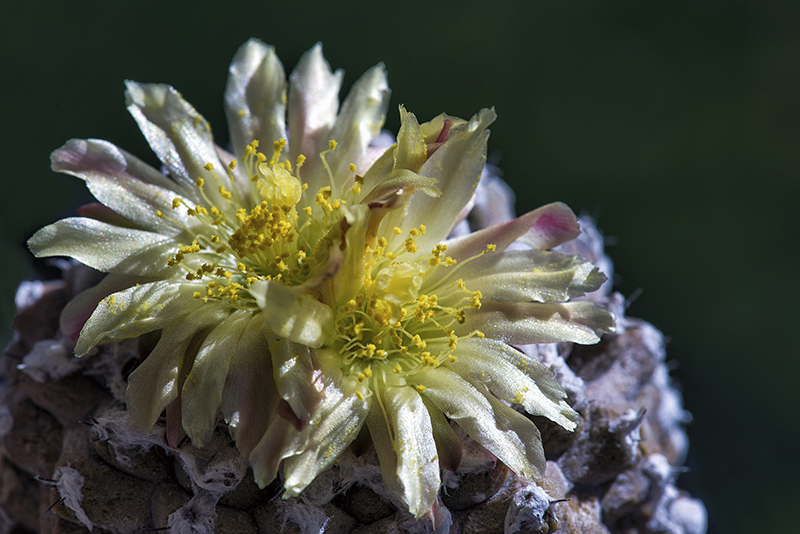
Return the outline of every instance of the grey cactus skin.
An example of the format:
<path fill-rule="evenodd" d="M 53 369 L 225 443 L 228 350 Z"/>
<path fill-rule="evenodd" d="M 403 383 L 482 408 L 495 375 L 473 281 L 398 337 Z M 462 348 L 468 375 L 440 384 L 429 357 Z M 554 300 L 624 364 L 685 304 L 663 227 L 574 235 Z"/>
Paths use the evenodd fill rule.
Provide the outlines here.
<path fill-rule="evenodd" d="M 61 280 L 26 282 L 18 290 L 15 338 L 3 359 L 2 406 L 0 410 L 0 532 L 139 532 L 145 529 L 166 529 L 170 532 L 311 533 L 448 532 L 454 534 L 538 532 L 703 534 L 707 529 L 704 505 L 674 485 L 689 446 L 682 425 L 691 419 L 669 377 L 662 333 L 645 321 L 626 317 L 623 296 L 610 292 L 610 283 L 588 297 L 615 312 L 618 330 L 593 347 L 564 343 L 518 347 L 551 367 L 583 420 L 574 434 L 541 417 L 532 417 L 542 433 L 547 462 L 544 476 L 535 482 L 519 478 L 456 427 L 464 445 L 459 469 L 443 473 L 436 525 L 411 517 L 382 482 L 377 458 L 372 450 L 357 456 L 351 448 L 332 469 L 322 474 L 297 498 L 281 500 L 276 483 L 260 491 L 222 424 L 203 450 L 185 442 L 170 450 L 159 425 L 147 434 L 129 427 L 124 419 L 125 377 L 154 343 L 148 337 L 104 345 L 90 358 L 72 359 L 70 343 L 58 331 L 58 315 L 69 298 L 98 281 L 98 273 L 76 263 L 69 263 Z M 465 232 L 513 217 L 513 194 L 490 170 L 484 175 L 469 220 L 455 232 Z M 582 255 L 610 275 L 612 264 L 603 251 L 602 237 L 590 220 L 582 219 L 582 236 L 566 245 L 564 252 Z"/>

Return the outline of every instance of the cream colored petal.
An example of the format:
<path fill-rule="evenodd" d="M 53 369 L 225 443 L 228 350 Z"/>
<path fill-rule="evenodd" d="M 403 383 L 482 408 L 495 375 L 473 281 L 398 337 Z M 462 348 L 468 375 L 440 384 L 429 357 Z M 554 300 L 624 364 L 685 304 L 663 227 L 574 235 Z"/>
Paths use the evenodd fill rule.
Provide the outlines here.
<path fill-rule="evenodd" d="M 399 225 L 404 232 L 423 223 L 428 229 L 427 233 L 418 239 L 417 243 L 421 249 L 428 250 L 445 239 L 457 222 L 458 214 L 470 200 L 476 188 L 486 160 L 486 147 L 489 134 L 488 127 L 494 120 L 496 116 L 493 110 L 484 109 L 467 123 L 452 127 L 449 139 L 427 161 L 418 173 L 424 176 L 429 176 L 439 180 L 438 185 L 442 192 L 441 198 L 437 198 L 421 195 L 414 195 L 409 202 L 407 215 L 403 224 Z"/>
<path fill-rule="evenodd" d="M 607 278 L 591 264 L 578 257 L 545 251 L 540 249 L 531 249 L 489 253 L 472 261 L 457 269 L 457 276 L 462 279 L 468 288 L 481 291 L 483 301 L 516 302 L 561 302 L 582 296 L 598 289 Z"/>
<path fill-rule="evenodd" d="M 250 285 L 250 292 L 261 309 L 267 327 L 278 337 L 310 347 L 320 347 L 332 330 L 332 312 L 330 308 L 313 297 L 278 282 L 270 281 L 259 281 Z"/>
<path fill-rule="evenodd" d="M 329 135 L 338 144 L 335 150 L 325 156 L 335 180 L 334 194 L 341 190 L 351 173 L 349 168 L 350 164 L 356 165 L 358 174 L 363 175 L 367 169 L 359 168 L 371 141 L 379 135 L 385 119 L 390 94 L 384 64 L 379 64 L 366 72 L 353 86 L 343 104 Z"/>
<path fill-rule="evenodd" d="M 466 322 L 456 328 L 456 335 L 465 335 L 474 330 L 480 330 L 488 337 L 514 345 L 570 341 L 581 344 L 596 344 L 603 333 L 613 333 L 615 323 L 613 315 L 607 310 L 599 307 L 591 302 L 580 301 L 559 304 L 553 303 L 502 303 L 486 302 L 479 310 L 469 309 L 466 314 Z"/>
<path fill-rule="evenodd" d="M 239 159 L 243 158 L 245 146 L 255 140 L 259 140 L 259 150 L 270 156 L 274 141 L 287 138 L 285 122 L 286 108 L 286 77 L 284 69 L 273 47 L 255 39 L 250 39 L 237 51 L 230 66 L 228 79 L 225 91 L 225 109 L 233 150 Z"/>
<path fill-rule="evenodd" d="M 430 511 L 436 499 L 441 483 L 438 456 L 433 434 L 430 415 L 418 392 L 411 386 L 386 387 L 386 411 L 393 434 L 393 448 L 397 455 L 397 475 L 403 487 L 403 493 L 409 507 L 409 511 L 418 519 Z"/>
<path fill-rule="evenodd" d="M 578 221 L 571 209 L 561 202 L 555 202 L 536 209 L 510 221 L 479 230 L 465 236 L 445 241 L 448 247 L 447 254 L 458 261 L 462 261 L 485 251 L 488 245 L 495 245 L 497 251 L 502 251 L 512 243 L 523 236 L 532 236 L 529 244 L 538 248 L 549 249 L 578 236 L 580 232 Z"/>
<path fill-rule="evenodd" d="M 529 414 L 540 416 L 545 416 L 570 431 L 575 429 L 579 416 L 566 401 L 566 394 L 551 371 L 542 363 L 501 342 L 486 338 L 482 339 L 472 338 L 460 341 L 455 352 L 458 360 L 450 365 L 454 371 L 473 382 L 483 383 L 489 390 L 500 398 L 509 402 L 522 405 Z"/>
<path fill-rule="evenodd" d="M 425 388 L 422 394 L 431 401 L 447 416 L 458 424 L 475 440 L 499 459 L 518 475 L 529 478 L 537 478 L 544 472 L 545 462 L 540 433 L 532 422 L 488 393 L 465 380 L 455 372 L 443 367 L 419 372 L 416 377 Z"/>
<path fill-rule="evenodd" d="M 340 70 L 332 73 L 328 63 L 323 57 L 321 44 L 318 43 L 303 55 L 289 79 L 288 114 L 291 159 L 293 163 L 300 154 L 307 158 L 301 173 L 304 182 L 308 182 L 312 192 L 316 192 L 320 187 L 329 185 L 328 177 L 324 172 L 319 156 L 320 151 L 327 150 L 330 130 L 335 121 L 339 104 L 338 96 L 344 72 Z"/>
<path fill-rule="evenodd" d="M 219 185 L 229 190 L 235 189 L 228 177 L 227 171 L 219 160 L 213 140 L 210 125 L 174 88 L 163 84 L 141 84 L 131 81 L 126 81 L 126 100 L 128 108 L 151 147 L 175 180 L 184 185 L 187 191 L 199 191 L 194 186 L 198 178 L 203 178 L 206 183 L 204 190 L 208 202 L 197 192 L 191 199 L 210 208 L 210 204 L 231 215 L 235 212 L 219 192 Z M 205 169 L 207 164 L 212 164 L 213 170 Z"/>
<path fill-rule="evenodd" d="M 201 447 L 209 440 L 216 425 L 217 414 L 221 404 L 223 391 L 230 363 L 243 332 L 252 315 L 251 311 L 237 310 L 226 318 L 210 332 L 199 349 L 182 389 L 181 396 L 181 411 L 183 427 L 195 446 Z"/>
<path fill-rule="evenodd" d="M 184 354 L 195 335 L 202 330 L 223 320 L 229 311 L 220 305 L 206 305 L 191 313 L 187 313 L 171 322 L 162 332 L 160 340 L 152 352 L 130 375 L 126 395 L 126 402 L 131 419 L 138 427 L 150 430 L 165 407 L 178 397 L 178 380 L 182 366 L 191 362 L 184 362 Z"/>
<path fill-rule="evenodd" d="M 267 342 L 262 333 L 263 319 L 260 314 L 255 314 L 248 322 L 231 358 L 222 397 L 221 408 L 231 434 L 242 456 L 247 457 L 262 437 L 275 411 L 279 398 L 272 374 L 271 357 Z"/>
<path fill-rule="evenodd" d="M 167 262 L 176 248 L 175 240 L 169 236 L 147 231 L 120 227 L 92 219 L 79 217 L 64 219 L 41 229 L 28 241 L 29 248 L 36 257 L 69 256 L 99 271 L 144 276 L 164 276 L 169 270 Z"/>
<path fill-rule="evenodd" d="M 181 317 L 204 307 L 216 308 L 213 304 L 204 305 L 202 300 L 193 298 L 193 292 L 206 289 L 202 284 L 194 284 L 183 281 L 166 281 L 165 280 L 138 285 L 110 295 L 101 301 L 82 329 L 75 351 L 78 356 L 86 354 L 91 348 L 100 343 L 136 337 L 146 333 L 166 327 Z"/>
<path fill-rule="evenodd" d="M 263 333 L 268 341 L 272 360 L 273 374 L 278 393 L 289 405 L 291 409 L 302 425 L 308 424 L 324 397 L 323 390 L 325 386 L 323 373 L 316 357 L 316 353 L 307 346 L 292 342 L 284 338 L 278 337 L 268 331 Z"/>

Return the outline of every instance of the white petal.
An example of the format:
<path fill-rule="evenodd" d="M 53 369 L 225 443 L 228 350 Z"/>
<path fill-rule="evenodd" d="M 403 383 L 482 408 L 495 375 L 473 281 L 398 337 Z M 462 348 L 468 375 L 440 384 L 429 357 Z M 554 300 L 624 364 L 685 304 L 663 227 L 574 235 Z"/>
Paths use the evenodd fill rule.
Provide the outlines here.
<path fill-rule="evenodd" d="M 172 237 L 152 232 L 120 227 L 88 218 L 67 218 L 39 230 L 28 242 L 30 250 L 36 257 L 69 256 L 99 271 L 146 276 L 162 276 L 169 270 L 167 262 L 176 248 L 176 243 Z"/>
<path fill-rule="evenodd" d="M 590 302 L 580 301 L 559 304 L 551 303 L 501 303 L 487 302 L 478 310 L 468 310 L 465 323 L 456 328 L 456 335 L 465 335 L 474 330 L 481 330 L 487 337 L 496 339 L 512 345 L 569 341 L 581 344 L 594 344 L 598 342 L 601 334 L 613 332 L 615 323 L 613 316 L 610 312 Z"/>
<path fill-rule="evenodd" d="M 321 186 L 329 185 L 319 158 L 319 153 L 327 148 L 330 130 L 335 121 L 339 103 L 338 96 L 343 76 L 343 71 L 332 72 L 329 65 L 322 55 L 322 45 L 318 43 L 304 54 L 289 79 L 288 112 L 291 159 L 293 163 L 301 153 L 307 158 L 301 173 L 304 181 L 309 183 L 312 194 Z"/>
<path fill-rule="evenodd" d="M 291 288 L 278 282 L 268 281 L 259 281 L 250 285 L 250 292 L 262 310 L 267 327 L 279 337 L 310 347 L 320 347 L 324 342 L 326 333 L 332 331 L 332 310 L 309 295 L 302 293 L 295 288 Z"/>
<path fill-rule="evenodd" d="M 426 387 L 422 394 L 434 403 L 443 413 L 456 422 L 474 439 L 493 454 L 517 474 L 529 478 L 537 478 L 544 472 L 545 462 L 540 433 L 532 422 L 488 393 L 480 390 L 453 371 L 443 367 L 420 372 L 416 375 L 420 383 Z"/>
<path fill-rule="evenodd" d="M 430 511 L 436 499 L 441 484 L 438 457 L 432 429 L 430 415 L 418 392 L 411 386 L 386 387 L 386 410 L 393 432 L 393 447 L 397 454 L 397 475 L 402 484 L 405 498 L 409 506 L 409 511 L 418 519 Z"/>
<path fill-rule="evenodd" d="M 225 91 L 225 109 L 233 150 L 238 157 L 242 158 L 245 146 L 255 140 L 259 140 L 259 150 L 270 156 L 274 141 L 287 138 L 285 125 L 286 103 L 286 80 L 285 71 L 273 48 L 256 39 L 251 39 L 237 50 L 229 69 L 229 75 Z"/>
<path fill-rule="evenodd" d="M 333 176 L 338 181 L 335 185 L 340 188 L 345 185 L 345 181 L 351 174 L 349 164 L 360 165 L 372 140 L 378 136 L 385 119 L 390 93 L 383 64 L 379 64 L 368 71 L 356 82 L 342 105 L 341 110 L 328 136 L 338 143 L 337 148 L 326 157 Z M 367 168 L 357 168 L 357 173 L 363 175 Z M 334 188 L 334 193 L 339 191 Z"/>
<path fill-rule="evenodd" d="M 501 342 L 489 339 L 470 338 L 460 341 L 455 352 L 458 360 L 450 365 L 454 371 L 474 382 L 481 382 L 498 397 L 509 402 L 522 405 L 529 414 L 547 417 L 568 430 L 574 430 L 579 416 L 566 402 L 566 394 L 551 371 L 542 363 Z"/>
<path fill-rule="evenodd" d="M 215 426 L 217 413 L 221 403 L 223 391 L 230 363 L 245 327 L 252 316 L 251 312 L 244 310 L 236 310 L 210 332 L 198 351 L 183 387 L 181 397 L 183 427 L 195 446 L 202 447 L 210 438 Z"/>
<path fill-rule="evenodd" d="M 135 424 L 144 429 L 150 429 L 166 406 L 178 397 L 178 379 L 182 366 L 191 362 L 184 362 L 184 353 L 195 335 L 200 331 L 223 320 L 228 311 L 221 306 L 207 305 L 192 313 L 188 313 L 173 322 L 163 330 L 159 342 L 147 358 L 130 374 L 126 396 L 126 401 L 131 418 Z"/>
<path fill-rule="evenodd" d="M 431 156 L 421 169 L 420 175 L 438 178 L 438 186 L 442 192 L 442 196 L 437 198 L 416 194 L 410 199 L 405 223 L 401 227 L 404 231 L 424 223 L 428 229 L 427 233 L 417 239 L 417 243 L 420 248 L 427 251 L 446 238 L 456 223 L 458 214 L 470 200 L 478 184 L 486 159 L 486 147 L 489 134 L 488 126 L 497 118 L 493 110 L 484 109 L 467 123 L 453 127 L 448 141 Z"/>
<path fill-rule="evenodd" d="M 278 393 L 288 403 L 295 415 L 303 424 L 307 424 L 323 399 L 324 378 L 314 351 L 304 345 L 292 342 L 284 338 L 277 337 L 272 333 L 268 331 L 264 333 L 269 344 L 272 361 L 273 373 Z"/>
<path fill-rule="evenodd" d="M 82 356 L 99 343 L 137 337 L 145 333 L 163 328 L 179 318 L 202 307 L 204 303 L 199 299 L 193 298 L 193 292 L 206 289 L 203 285 L 177 281 L 161 281 L 138 285 L 110 295 L 101 301 L 81 332 L 75 351 L 77 355 Z M 210 304 L 205 307 L 216 307 Z"/>
<path fill-rule="evenodd" d="M 606 279 L 594 266 L 578 257 L 535 249 L 489 253 L 474 260 L 457 269 L 457 276 L 463 280 L 468 288 L 481 291 L 483 301 L 520 302 L 532 301 L 541 302 L 560 302 L 582 296 L 599 288 Z"/>
<path fill-rule="evenodd" d="M 196 203 L 207 205 L 194 184 L 198 178 L 203 178 L 206 183 L 204 191 L 211 204 L 223 211 L 233 214 L 228 202 L 220 195 L 219 186 L 225 186 L 227 190 L 235 189 L 228 177 L 226 169 L 219 160 L 208 123 L 173 87 L 161 84 L 141 84 L 126 80 L 126 100 L 128 108 L 151 147 L 170 172 L 174 179 L 185 186 L 186 190 L 198 192 L 191 197 Z M 203 168 L 210 163 L 214 170 L 210 171 Z"/>

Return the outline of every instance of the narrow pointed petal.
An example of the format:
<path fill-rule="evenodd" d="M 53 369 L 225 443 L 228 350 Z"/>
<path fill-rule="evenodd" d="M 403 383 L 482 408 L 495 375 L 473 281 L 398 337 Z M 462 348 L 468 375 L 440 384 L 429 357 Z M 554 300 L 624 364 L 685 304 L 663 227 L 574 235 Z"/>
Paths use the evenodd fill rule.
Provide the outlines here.
<path fill-rule="evenodd" d="M 418 373 L 419 382 L 426 386 L 423 395 L 437 406 L 443 413 L 456 422 L 475 440 L 499 459 L 518 475 L 528 478 L 537 478 L 544 472 L 545 462 L 540 433 L 533 423 L 521 414 L 504 404 L 489 393 L 480 390 L 453 371 L 443 367 L 440 367 Z"/>
<path fill-rule="evenodd" d="M 323 399 L 324 377 L 314 351 L 307 346 L 292 342 L 284 338 L 280 338 L 269 332 L 264 332 L 269 344 L 275 382 L 279 394 L 289 405 L 303 427 L 310 421 Z"/>
<path fill-rule="evenodd" d="M 325 339 L 326 332 L 332 331 L 332 310 L 326 305 L 321 303 L 308 294 L 301 293 L 297 288 L 291 288 L 278 282 L 270 281 L 259 281 L 250 285 L 250 292 L 261 309 L 267 326 L 279 337 L 314 348 L 321 346 Z"/>
<path fill-rule="evenodd" d="M 467 123 L 452 128 L 448 139 L 427 161 L 420 171 L 422 175 L 437 178 L 442 194 L 441 199 L 416 194 L 410 199 L 405 224 L 400 228 L 404 230 L 423 224 L 428 227 L 428 232 L 417 240 L 417 244 L 424 250 L 428 250 L 445 239 L 457 222 L 458 215 L 471 198 L 478 184 L 486 159 L 486 145 L 489 134 L 488 126 L 497 118 L 493 110 L 484 109 Z"/>
<path fill-rule="evenodd" d="M 199 177 L 209 184 L 203 189 L 211 204 L 224 211 L 230 211 L 227 202 L 217 189 L 221 185 L 229 189 L 233 188 L 225 169 L 218 158 L 209 124 L 174 88 L 163 84 L 141 84 L 131 81 L 126 81 L 126 100 L 129 111 L 136 121 L 151 147 L 175 180 L 184 185 L 187 191 L 197 191 L 194 184 Z M 204 200 L 200 194 L 196 192 L 191 199 L 198 203 L 205 204 Z M 204 167 L 210 163 L 214 170 L 208 170 Z"/>
<path fill-rule="evenodd" d="M 247 457 L 264 434 L 277 406 L 279 397 L 273 381 L 271 359 L 267 342 L 262 333 L 263 318 L 257 313 L 246 325 L 230 361 L 221 404 L 222 413 L 239 450 L 243 457 Z"/>
<path fill-rule="evenodd" d="M 366 421 L 372 443 L 378 457 L 383 482 L 394 495 L 402 502 L 406 502 L 402 486 L 397 473 L 398 455 L 393 446 L 393 430 L 388 425 L 388 418 L 385 408 L 385 399 L 378 396 L 384 397 L 385 393 L 379 390 L 374 392 L 374 398 L 367 416 Z"/>
<path fill-rule="evenodd" d="M 211 331 L 198 351 L 181 393 L 182 421 L 183 428 L 196 446 L 201 447 L 209 440 L 216 424 L 216 418 L 222 399 L 222 395 L 230 363 L 243 332 L 251 317 L 251 312 L 244 310 L 237 310 Z"/>
<path fill-rule="evenodd" d="M 145 276 L 164 276 L 169 269 L 167 262 L 176 245 L 173 238 L 152 232 L 115 226 L 92 219 L 79 217 L 63 219 L 38 231 L 27 243 L 31 251 L 36 257 L 65 256 L 73 258 L 99 271 Z"/>
<path fill-rule="evenodd" d="M 460 438 L 453 429 L 450 423 L 441 411 L 430 401 L 423 396 L 422 399 L 425 404 L 431 419 L 431 425 L 439 459 L 439 463 L 442 468 L 452 472 L 457 470 L 461 462 L 463 450 Z"/>
<path fill-rule="evenodd" d="M 147 358 L 134 371 L 130 376 L 126 396 L 126 401 L 132 421 L 141 428 L 150 430 L 166 406 L 178 397 L 178 383 L 184 355 L 196 333 L 223 320 L 227 313 L 223 307 L 210 305 L 202 307 L 193 313 L 186 314 L 165 328 L 157 345 Z"/>
<path fill-rule="evenodd" d="M 274 480 L 277 476 L 279 468 L 285 454 L 290 455 L 299 451 L 292 449 L 287 451 L 289 440 L 297 433 L 291 422 L 276 414 L 272 418 L 268 427 L 260 440 L 253 449 L 248 458 L 249 463 L 253 471 L 255 480 L 259 487 L 263 488 Z"/>
<path fill-rule="evenodd" d="M 543 206 L 510 221 L 477 231 L 468 235 L 446 241 L 449 255 L 458 261 L 462 261 L 481 253 L 491 244 L 496 246 L 498 251 L 502 251 L 517 239 L 530 233 L 539 236 L 551 236 L 547 239 L 543 238 L 538 240 L 539 248 L 548 249 L 578 236 L 581 231 L 577 219 L 571 209 L 563 203 L 557 202 Z"/>
<path fill-rule="evenodd" d="M 80 293 L 66 305 L 60 317 L 60 330 L 76 343 L 81 330 L 100 302 L 113 293 L 125 290 L 138 283 L 146 283 L 152 280 L 133 276 L 109 274 L 98 284 Z"/>
<path fill-rule="evenodd" d="M 259 140 L 259 148 L 263 153 L 269 154 L 275 141 L 287 138 L 285 122 L 286 106 L 286 77 L 284 69 L 272 46 L 267 45 L 256 39 L 251 39 L 237 50 L 229 69 L 229 75 L 225 91 L 225 109 L 233 150 L 239 159 L 243 157 L 245 146 L 255 140 Z"/>
<path fill-rule="evenodd" d="M 489 390 L 500 398 L 514 404 L 522 404 L 526 411 L 532 415 L 545 416 L 570 431 L 574 430 L 579 419 L 578 414 L 566 403 L 566 394 L 551 371 L 542 363 L 505 344 L 492 339 L 471 338 L 459 341 L 457 349 L 457 360 L 450 365 L 454 371 L 473 382 L 483 383 Z"/>
<path fill-rule="evenodd" d="M 514 302 L 561 302 L 585 295 L 598 289 L 607 278 L 591 264 L 577 257 L 536 249 L 490 253 L 475 259 L 458 269 L 458 275 L 468 287 L 481 290 L 483 301 Z"/>
<path fill-rule="evenodd" d="M 318 43 L 303 55 L 289 79 L 288 110 L 291 161 L 295 161 L 298 155 L 304 155 L 307 159 L 302 171 L 303 180 L 309 183 L 309 187 L 313 193 L 322 186 L 329 185 L 327 176 L 322 176 L 324 172 L 318 154 L 327 147 L 330 130 L 335 122 L 339 103 L 338 96 L 344 72 L 340 70 L 332 73 L 328 63 L 323 57 L 321 44 Z"/>
<path fill-rule="evenodd" d="M 157 210 L 169 214 L 172 219 L 184 224 L 188 223 L 184 213 L 172 210 L 172 202 L 175 197 L 186 200 L 182 193 L 183 188 L 133 156 L 105 141 L 73 139 L 51 154 L 51 166 L 54 171 L 67 173 L 85 180 L 90 191 L 103 204 L 143 228 L 153 230 L 164 235 L 175 235 L 181 230 L 171 222 L 157 216 Z"/>
<path fill-rule="evenodd" d="M 193 292 L 205 289 L 202 284 L 185 283 L 185 281 L 169 281 L 164 280 L 138 285 L 110 295 L 101 301 L 84 326 L 75 349 L 76 355 L 82 356 L 99 343 L 137 337 L 143 334 L 166 327 L 179 318 L 204 307 L 216 308 L 213 304 L 204 306 L 203 300 L 192 298 Z"/>
<path fill-rule="evenodd" d="M 613 315 L 608 311 L 590 302 L 580 301 L 564 303 L 501 303 L 487 302 L 478 310 L 469 310 L 466 316 L 466 322 L 455 330 L 458 335 L 465 335 L 474 330 L 480 330 L 488 337 L 496 339 L 512 345 L 521 345 L 535 343 L 549 343 L 569 341 L 581 344 L 596 344 L 603 333 L 613 333 L 615 323 Z"/>
<path fill-rule="evenodd" d="M 408 386 L 386 388 L 386 411 L 394 432 L 393 447 L 397 454 L 397 475 L 403 487 L 409 510 L 418 519 L 430 511 L 436 499 L 441 484 L 438 457 L 431 424 L 431 418 L 425 405 L 416 389 Z"/>
<path fill-rule="evenodd" d="M 358 167 L 363 161 L 370 142 L 379 135 L 385 119 L 390 94 L 384 64 L 379 64 L 368 71 L 356 82 L 342 105 L 341 110 L 328 136 L 338 143 L 337 148 L 325 157 L 335 178 L 345 179 L 352 173 L 349 169 L 350 164 L 356 164 L 358 174 L 363 174 L 367 169 Z M 345 183 L 337 183 L 336 186 L 343 187 Z"/>

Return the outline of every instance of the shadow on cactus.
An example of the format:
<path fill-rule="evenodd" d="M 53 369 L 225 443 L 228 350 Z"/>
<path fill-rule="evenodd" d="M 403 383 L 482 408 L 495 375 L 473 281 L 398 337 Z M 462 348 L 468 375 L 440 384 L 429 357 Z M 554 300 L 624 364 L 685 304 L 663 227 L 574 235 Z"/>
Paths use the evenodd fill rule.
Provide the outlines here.
<path fill-rule="evenodd" d="M 550 204 L 512 220 L 468 232 L 453 232 L 475 203 L 494 111 L 485 108 L 468 121 L 444 115 L 422 124 L 401 106 L 397 141 L 381 130 L 390 98 L 384 66 L 378 65 L 359 78 L 340 107 L 338 100 L 342 71 L 331 72 L 318 44 L 305 54 L 288 80 L 273 48 L 253 39 L 240 48 L 231 65 L 224 99 L 233 154 L 215 144 L 208 123 L 170 86 L 127 82 L 128 109 L 165 168 L 163 174 L 105 140 L 72 140 L 52 154 L 52 169 L 82 178 L 99 203 L 82 207 L 79 217 L 62 220 L 39 231 L 28 243 L 35 256 L 69 256 L 108 274 L 100 284 L 75 298 L 64 311 L 61 328 L 76 341 L 76 355 L 90 357 L 95 345 L 161 331 L 156 346 L 130 376 L 127 392 L 128 417 L 141 429 L 150 429 L 162 419 L 168 446 L 175 447 L 187 435 L 200 448 L 209 440 L 220 414 L 262 487 L 282 473 L 285 497 L 296 496 L 352 444 L 375 446 L 385 482 L 417 518 L 436 512 L 441 470 L 459 467 L 461 444 L 452 421 L 520 476 L 538 478 L 545 464 L 539 432 L 532 422 L 509 405 L 515 403 L 572 431 L 579 419 L 549 368 L 513 346 L 563 341 L 590 344 L 614 327 L 613 315 L 587 300 L 573 300 L 600 287 L 606 277 L 582 258 L 549 251 L 580 234 L 576 216 L 563 203 Z"/>

